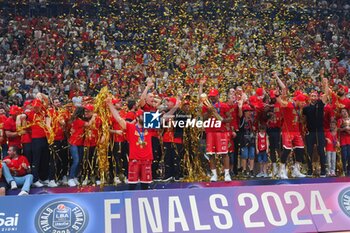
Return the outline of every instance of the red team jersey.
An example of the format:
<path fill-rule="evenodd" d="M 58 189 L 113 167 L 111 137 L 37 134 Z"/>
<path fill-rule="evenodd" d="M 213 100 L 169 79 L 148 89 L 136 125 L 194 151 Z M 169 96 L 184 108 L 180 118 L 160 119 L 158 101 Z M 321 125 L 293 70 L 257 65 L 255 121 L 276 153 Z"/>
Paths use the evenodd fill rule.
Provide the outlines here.
<path fill-rule="evenodd" d="M 257 135 L 257 143 L 258 141 L 257 147 L 259 152 L 266 151 L 267 149 L 267 136 L 266 132 L 262 134 L 259 132 Z"/>
<path fill-rule="evenodd" d="M 129 143 L 129 148 L 130 152 L 129 155 L 129 159 L 144 160 L 153 160 L 151 136 L 148 131 L 147 129 L 141 128 L 137 129 L 136 125 L 128 122 L 126 122 L 126 138 Z M 140 134 L 142 135 L 143 134 L 145 144 L 143 146 L 140 142 Z"/>
<path fill-rule="evenodd" d="M 230 110 L 228 105 L 226 103 L 218 102 L 214 104 L 214 106 L 217 111 L 222 118 L 227 118 L 227 114 L 229 111 Z M 226 124 L 222 123 L 220 128 L 212 127 L 206 128 L 206 132 L 227 132 Z M 205 113 L 208 111 L 208 108 L 205 106 L 202 107 L 202 112 Z M 213 116 L 212 118 L 214 118 Z M 216 118 L 215 120 L 217 120 Z"/>
<path fill-rule="evenodd" d="M 157 110 L 157 108 L 146 103 L 142 108 L 143 111 L 146 112 L 156 112 Z M 158 137 L 158 130 L 154 129 L 148 129 L 148 133 L 152 136 L 154 137 Z"/>
<path fill-rule="evenodd" d="M 282 128 L 282 132 L 291 133 L 301 132 L 300 131 L 300 112 L 299 114 L 296 108 L 292 102 L 288 102 L 287 106 L 285 107 L 281 107 L 281 116 L 283 120 Z"/>

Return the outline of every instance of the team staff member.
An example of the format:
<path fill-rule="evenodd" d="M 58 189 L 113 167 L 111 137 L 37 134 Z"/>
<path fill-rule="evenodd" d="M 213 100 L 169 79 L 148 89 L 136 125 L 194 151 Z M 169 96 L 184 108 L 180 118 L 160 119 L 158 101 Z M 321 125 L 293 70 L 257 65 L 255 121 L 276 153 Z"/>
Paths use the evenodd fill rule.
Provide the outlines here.
<path fill-rule="evenodd" d="M 277 161 L 277 157 L 280 158 L 281 152 L 281 131 L 282 121 L 281 112 L 281 108 L 280 104 L 276 101 L 276 95 L 279 95 L 277 90 L 270 90 L 269 95 L 270 93 L 270 106 L 271 110 L 268 113 L 267 129 L 267 133 L 269 138 L 269 146 L 270 156 L 272 164 L 272 176 L 275 177 L 278 175 Z"/>
<path fill-rule="evenodd" d="M 112 175 L 115 171 L 114 183 L 117 184 L 121 183 L 121 181 L 119 176 L 122 172 L 123 176 L 124 182 L 127 182 L 128 168 L 128 147 L 127 142 L 125 138 L 123 130 L 119 124 L 115 119 L 113 116 L 111 120 L 112 122 L 112 129 L 109 131 L 112 133 L 113 137 L 113 145 L 112 156 L 114 157 L 116 164 L 116 168 L 113 167 L 113 163 L 111 158 L 110 161 L 110 171 Z M 114 99 L 113 98 L 112 103 L 115 107 L 120 113 L 120 115 L 124 118 L 125 114 L 123 110 L 122 111 L 122 107 L 120 99 Z M 112 170 L 117 169 L 114 171 Z"/>
<path fill-rule="evenodd" d="M 137 184 L 140 179 L 142 189 L 148 189 L 149 184 L 152 182 L 152 161 L 153 159 L 151 139 L 151 134 L 149 134 L 148 130 L 143 127 L 143 111 L 139 109 L 136 113 L 136 123 L 134 124 L 127 122 L 120 116 L 119 112 L 113 105 L 111 99 L 107 99 L 106 102 L 113 116 L 120 125 L 125 132 L 126 139 L 129 143 L 129 149 L 130 151 L 129 158 L 128 181 L 130 189 L 135 189 Z"/>
<path fill-rule="evenodd" d="M 314 146 L 315 144 L 320 158 L 321 172 L 320 176 L 325 178 L 326 174 L 326 160 L 325 147 L 326 145 L 324 129 L 323 125 L 324 121 L 324 115 L 325 113 L 324 108 L 327 101 L 329 91 L 328 90 L 328 84 L 327 79 L 323 79 L 323 83 L 322 83 L 324 90 L 324 94 L 319 98 L 317 91 L 311 92 L 310 97 L 310 103 L 304 107 L 302 112 L 305 117 L 306 123 L 306 127 L 307 131 L 305 136 L 307 152 L 308 156 L 307 155 L 308 161 L 308 175 L 312 175 L 313 171 L 312 164 L 312 157 Z"/>
<path fill-rule="evenodd" d="M 49 109 L 49 114 L 51 118 L 51 122 L 50 122 L 52 129 L 54 133 L 54 139 L 53 148 L 56 150 L 50 152 L 56 154 L 52 157 L 55 157 L 56 174 L 57 180 L 60 180 L 63 184 L 67 185 L 68 181 L 67 178 L 68 166 L 68 150 L 66 149 L 68 145 L 66 135 L 67 127 L 66 123 L 70 117 L 70 112 L 66 109 L 61 109 L 61 101 L 57 98 L 53 98 L 53 107 Z"/>
<path fill-rule="evenodd" d="M 165 171 L 165 175 L 163 181 L 169 181 L 173 179 L 178 182 L 181 176 L 182 176 L 181 165 L 183 158 L 183 129 L 175 127 L 170 126 L 170 127 L 165 129 L 163 136 L 163 142 L 165 153 L 164 159 Z M 175 121 L 180 120 L 186 120 L 180 116 L 185 114 L 179 109 L 180 101 L 173 97 L 170 97 L 165 100 L 167 100 L 167 107 L 168 111 L 163 115 L 163 119 L 167 122 Z"/>
<path fill-rule="evenodd" d="M 10 115 L 7 119 L 4 124 L 4 128 L 5 134 L 8 140 L 8 146 L 15 146 L 19 148 L 22 148 L 21 141 L 21 136 L 23 133 L 23 131 L 17 131 L 16 122 L 17 115 L 21 114 L 22 113 L 22 109 L 19 107 L 15 105 L 11 105 L 9 113 Z"/>
<path fill-rule="evenodd" d="M 99 132 L 101 131 L 102 123 L 102 119 L 98 116 L 94 116 L 94 106 L 91 104 L 87 104 L 84 106 L 85 110 L 85 119 L 90 121 L 94 118 L 85 129 L 84 146 L 87 152 L 87 157 L 85 161 L 83 161 L 87 169 L 82 170 L 88 174 L 83 174 L 83 178 L 84 180 L 82 185 L 87 185 L 91 181 L 95 181 L 96 185 L 100 185 L 100 181 L 97 160 L 96 147 L 98 143 L 102 143 L 104 139 L 103 134 L 99 139 Z"/>

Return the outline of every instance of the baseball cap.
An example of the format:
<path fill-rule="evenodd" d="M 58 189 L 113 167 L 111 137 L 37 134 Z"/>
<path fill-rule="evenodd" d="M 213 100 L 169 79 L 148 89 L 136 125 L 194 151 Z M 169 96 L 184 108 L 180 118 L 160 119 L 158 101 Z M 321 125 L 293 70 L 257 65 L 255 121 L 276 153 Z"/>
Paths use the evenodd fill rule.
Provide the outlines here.
<path fill-rule="evenodd" d="M 210 89 L 208 96 L 211 97 L 211 96 L 215 96 L 219 95 L 219 91 L 216 89 Z"/>
<path fill-rule="evenodd" d="M 166 100 L 173 103 L 175 105 L 177 101 L 178 100 L 174 97 L 167 97 Z"/>
<path fill-rule="evenodd" d="M 256 95 L 259 96 L 263 96 L 264 92 L 264 89 L 262 88 L 257 88 L 256 91 Z"/>
<path fill-rule="evenodd" d="M 87 104 L 83 107 L 87 110 L 90 111 L 94 111 L 94 106 L 91 104 Z"/>

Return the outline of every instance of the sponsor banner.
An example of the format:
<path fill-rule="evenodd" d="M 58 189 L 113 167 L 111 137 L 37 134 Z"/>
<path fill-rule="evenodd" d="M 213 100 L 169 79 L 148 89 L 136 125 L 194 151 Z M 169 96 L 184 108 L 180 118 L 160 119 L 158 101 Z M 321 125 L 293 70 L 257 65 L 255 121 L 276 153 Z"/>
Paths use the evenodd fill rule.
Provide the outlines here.
<path fill-rule="evenodd" d="M 10 196 L 0 198 L 0 232 L 38 232 L 42 233 L 103 232 L 113 233 L 152 232 L 283 232 L 300 232 L 343 231 L 350 230 L 350 183 L 332 183 L 328 184 L 314 184 L 232 187 L 217 188 L 181 189 L 144 191 L 46 195 Z"/>

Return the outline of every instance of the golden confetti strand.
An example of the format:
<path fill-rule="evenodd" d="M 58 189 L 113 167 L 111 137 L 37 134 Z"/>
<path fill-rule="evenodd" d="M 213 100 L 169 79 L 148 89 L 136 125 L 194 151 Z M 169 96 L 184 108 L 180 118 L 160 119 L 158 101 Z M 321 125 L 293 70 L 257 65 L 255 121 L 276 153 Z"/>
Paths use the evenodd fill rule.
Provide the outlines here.
<path fill-rule="evenodd" d="M 98 139 L 100 142 L 99 144 L 98 142 L 97 149 L 98 165 L 100 174 L 101 182 L 101 186 L 103 187 L 106 181 L 107 176 L 109 168 L 108 153 L 109 144 L 110 138 L 110 131 L 109 133 L 111 122 L 111 112 L 107 109 L 105 101 L 111 95 L 107 87 L 103 87 L 95 99 L 95 106 L 94 104 L 95 111 L 100 118 L 102 122 L 102 126 L 99 132 Z M 100 141 L 103 138 L 103 141 Z"/>

